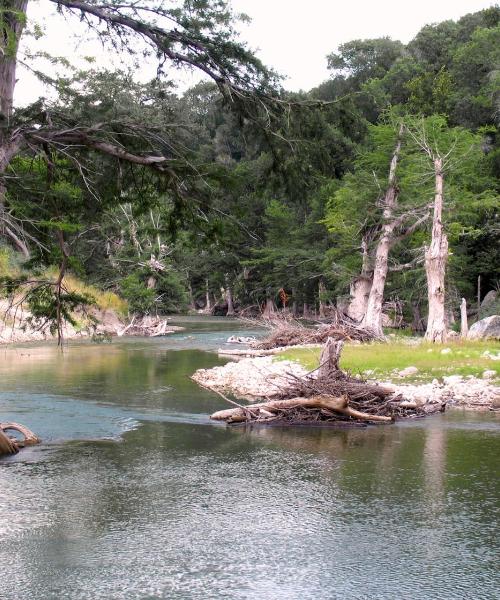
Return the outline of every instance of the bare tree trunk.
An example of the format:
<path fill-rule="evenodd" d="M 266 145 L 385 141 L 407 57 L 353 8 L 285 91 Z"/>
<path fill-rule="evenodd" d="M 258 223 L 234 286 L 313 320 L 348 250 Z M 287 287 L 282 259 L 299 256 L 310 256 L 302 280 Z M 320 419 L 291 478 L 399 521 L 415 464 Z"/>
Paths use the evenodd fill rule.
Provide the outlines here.
<path fill-rule="evenodd" d="M 11 160 L 18 150 L 20 142 L 15 133 L 10 130 L 13 105 L 13 99 L 16 80 L 16 70 L 18 45 L 25 23 L 26 8 L 28 0 L 12 0 L 2 3 L 0 27 L 0 176 L 2 180 L 0 184 L 0 233 L 6 236 L 25 257 L 29 258 L 29 250 L 16 229 L 7 217 L 5 210 L 6 190 L 3 181 L 3 176 L 9 165 Z"/>
<path fill-rule="evenodd" d="M 195 310 L 196 306 L 194 298 L 192 285 L 188 275 L 188 283 L 189 303 L 189 309 L 191 310 Z"/>
<path fill-rule="evenodd" d="M 14 91 L 16 82 L 16 69 L 18 44 L 26 19 L 26 11 L 28 0 L 12 0 L 3 3 L 1 26 L 0 45 L 0 118 L 2 122 L 2 129 L 8 126 L 12 112 Z"/>
<path fill-rule="evenodd" d="M 468 325 L 467 310 L 467 306 L 465 298 L 462 298 L 460 310 L 461 310 L 461 336 L 462 338 L 466 338 L 468 333 Z"/>
<path fill-rule="evenodd" d="M 401 126 L 398 135 L 397 144 L 391 161 L 388 180 L 388 186 L 383 201 L 383 221 L 382 232 L 377 244 L 372 285 L 370 291 L 365 315 L 362 321 L 363 326 L 372 330 L 378 336 L 383 337 L 382 322 L 382 309 L 386 279 L 388 270 L 388 259 L 390 250 L 393 243 L 393 236 L 396 223 L 394 218 L 394 214 L 398 204 L 398 190 L 396 184 L 396 171 L 402 143 L 403 126 Z"/>
<path fill-rule="evenodd" d="M 297 296 L 297 292 L 296 288 L 292 288 L 292 313 L 293 317 L 298 317 L 298 307 Z"/>
<path fill-rule="evenodd" d="M 319 282 L 318 286 L 319 300 L 319 318 L 323 320 L 326 316 L 325 309 L 325 300 L 326 288 L 323 279 L 320 279 Z"/>
<path fill-rule="evenodd" d="M 312 314 L 310 310 L 309 305 L 305 302 L 304 301 L 303 308 L 303 318 L 306 319 L 310 319 L 312 318 Z"/>
<path fill-rule="evenodd" d="M 425 337 L 428 341 L 441 343 L 446 340 L 445 301 L 445 277 L 448 254 L 448 242 L 442 221 L 443 197 L 443 180 L 442 159 L 438 156 L 434 160 L 435 182 L 435 195 L 431 243 L 425 252 L 425 267 L 427 279 L 429 309 L 427 327 Z"/>
<path fill-rule="evenodd" d="M 206 299 L 205 312 L 210 313 L 212 309 L 210 296 L 209 283 L 208 279 L 206 279 Z"/>
<path fill-rule="evenodd" d="M 366 313 L 367 306 L 373 278 L 373 267 L 369 251 L 368 237 L 364 236 L 361 243 L 363 260 L 362 265 L 361 274 L 352 280 L 350 286 L 350 299 L 346 314 L 352 319 L 358 322 L 362 321 Z"/>
<path fill-rule="evenodd" d="M 275 312 L 274 302 L 273 302 L 272 298 L 268 297 L 266 299 L 266 304 L 263 311 L 262 316 L 265 319 L 270 319 L 274 316 Z"/>
<path fill-rule="evenodd" d="M 226 293 L 227 311 L 226 316 L 233 316 L 235 315 L 234 308 L 232 290 L 226 278 Z"/>
<path fill-rule="evenodd" d="M 425 330 L 425 326 L 424 321 L 421 314 L 419 301 L 415 302 L 412 302 L 413 321 L 412 326 L 413 331 L 418 332 L 422 332 Z"/>

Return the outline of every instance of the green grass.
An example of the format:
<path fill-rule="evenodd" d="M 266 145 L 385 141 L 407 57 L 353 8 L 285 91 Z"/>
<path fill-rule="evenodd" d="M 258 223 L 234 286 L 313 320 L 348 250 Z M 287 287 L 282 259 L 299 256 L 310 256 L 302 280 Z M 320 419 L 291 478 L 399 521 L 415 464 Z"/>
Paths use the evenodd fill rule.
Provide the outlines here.
<path fill-rule="evenodd" d="M 473 375 L 480 378 L 485 370 L 494 370 L 497 374 L 497 381 L 500 377 L 500 361 L 486 358 L 483 354 L 487 351 L 494 355 L 500 354 L 500 342 L 490 341 L 457 341 L 442 345 L 435 345 L 426 343 L 412 344 L 397 341 L 386 343 L 375 343 L 344 346 L 340 366 L 354 374 L 362 374 L 367 377 L 378 379 L 396 379 L 402 381 L 397 374 L 400 370 L 410 366 L 418 367 L 419 371 L 416 375 L 404 378 L 404 381 L 428 381 L 448 375 Z M 291 360 L 301 363 L 308 371 L 317 368 L 319 362 L 320 348 L 309 348 L 305 349 L 290 349 L 276 356 L 276 360 Z M 447 347 L 452 351 L 442 355 L 441 351 Z"/>

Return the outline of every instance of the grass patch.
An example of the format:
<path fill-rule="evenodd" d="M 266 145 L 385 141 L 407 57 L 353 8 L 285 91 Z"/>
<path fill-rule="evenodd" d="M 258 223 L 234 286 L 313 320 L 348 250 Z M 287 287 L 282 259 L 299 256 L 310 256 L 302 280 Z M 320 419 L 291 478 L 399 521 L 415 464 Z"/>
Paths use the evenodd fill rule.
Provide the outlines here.
<path fill-rule="evenodd" d="M 448 375 L 456 374 L 464 376 L 473 375 L 480 378 L 485 370 L 492 370 L 496 372 L 496 377 L 500 379 L 500 361 L 490 359 L 485 356 L 486 351 L 496 356 L 500 354 L 500 342 L 490 341 L 459 341 L 441 345 L 436 345 L 423 342 L 415 345 L 396 341 L 388 343 L 374 343 L 344 346 L 340 366 L 354 374 L 360 373 L 370 378 L 385 379 L 400 379 L 397 374 L 401 370 L 410 366 L 418 367 L 419 371 L 415 376 L 404 378 L 404 381 L 428 381 Z M 308 370 L 316 369 L 319 363 L 320 348 L 307 348 L 303 349 L 290 349 L 276 356 L 276 360 L 292 360 L 300 363 Z M 448 348 L 450 352 L 441 353 Z"/>
<path fill-rule="evenodd" d="M 95 300 L 97 307 L 103 310 L 112 310 L 124 318 L 128 312 L 128 306 L 127 302 L 116 294 L 112 292 L 100 290 L 99 288 L 89 285 L 72 275 L 66 275 L 64 279 L 66 285 L 70 291 L 92 296 Z"/>

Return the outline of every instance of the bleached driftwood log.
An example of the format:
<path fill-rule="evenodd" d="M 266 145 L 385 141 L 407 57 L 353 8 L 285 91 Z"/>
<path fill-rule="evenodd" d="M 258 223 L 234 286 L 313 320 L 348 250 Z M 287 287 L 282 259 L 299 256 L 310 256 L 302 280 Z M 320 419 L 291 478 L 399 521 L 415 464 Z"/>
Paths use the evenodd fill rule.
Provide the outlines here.
<path fill-rule="evenodd" d="M 255 404 L 248 406 L 222 410 L 212 414 L 210 418 L 214 420 L 221 420 L 231 423 L 245 421 L 250 418 L 269 417 L 273 417 L 280 411 L 287 411 L 301 408 L 310 409 L 320 409 L 337 413 L 364 421 L 393 422 L 393 417 L 365 413 L 357 410 L 350 407 L 348 398 L 346 396 L 336 397 L 325 395 L 319 395 L 306 398 L 296 398 L 281 400 L 270 401 L 263 403 Z"/>

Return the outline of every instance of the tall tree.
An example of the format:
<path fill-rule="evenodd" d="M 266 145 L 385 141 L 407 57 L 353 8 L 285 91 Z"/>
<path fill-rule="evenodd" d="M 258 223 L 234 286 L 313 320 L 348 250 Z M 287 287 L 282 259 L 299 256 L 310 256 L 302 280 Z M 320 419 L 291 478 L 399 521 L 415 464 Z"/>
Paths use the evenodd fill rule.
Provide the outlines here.
<path fill-rule="evenodd" d="M 441 343 L 447 338 L 446 294 L 446 280 L 449 255 L 449 245 L 444 216 L 445 202 L 445 175 L 458 171 L 476 150 L 477 138 L 461 128 L 449 128 L 445 118 L 438 116 L 433 116 L 426 119 L 410 117 L 406 120 L 407 130 L 427 162 L 427 168 L 431 166 L 434 183 L 433 218 L 430 243 L 425 249 L 425 264 L 428 298 L 428 316 L 425 336 L 428 341 Z"/>

